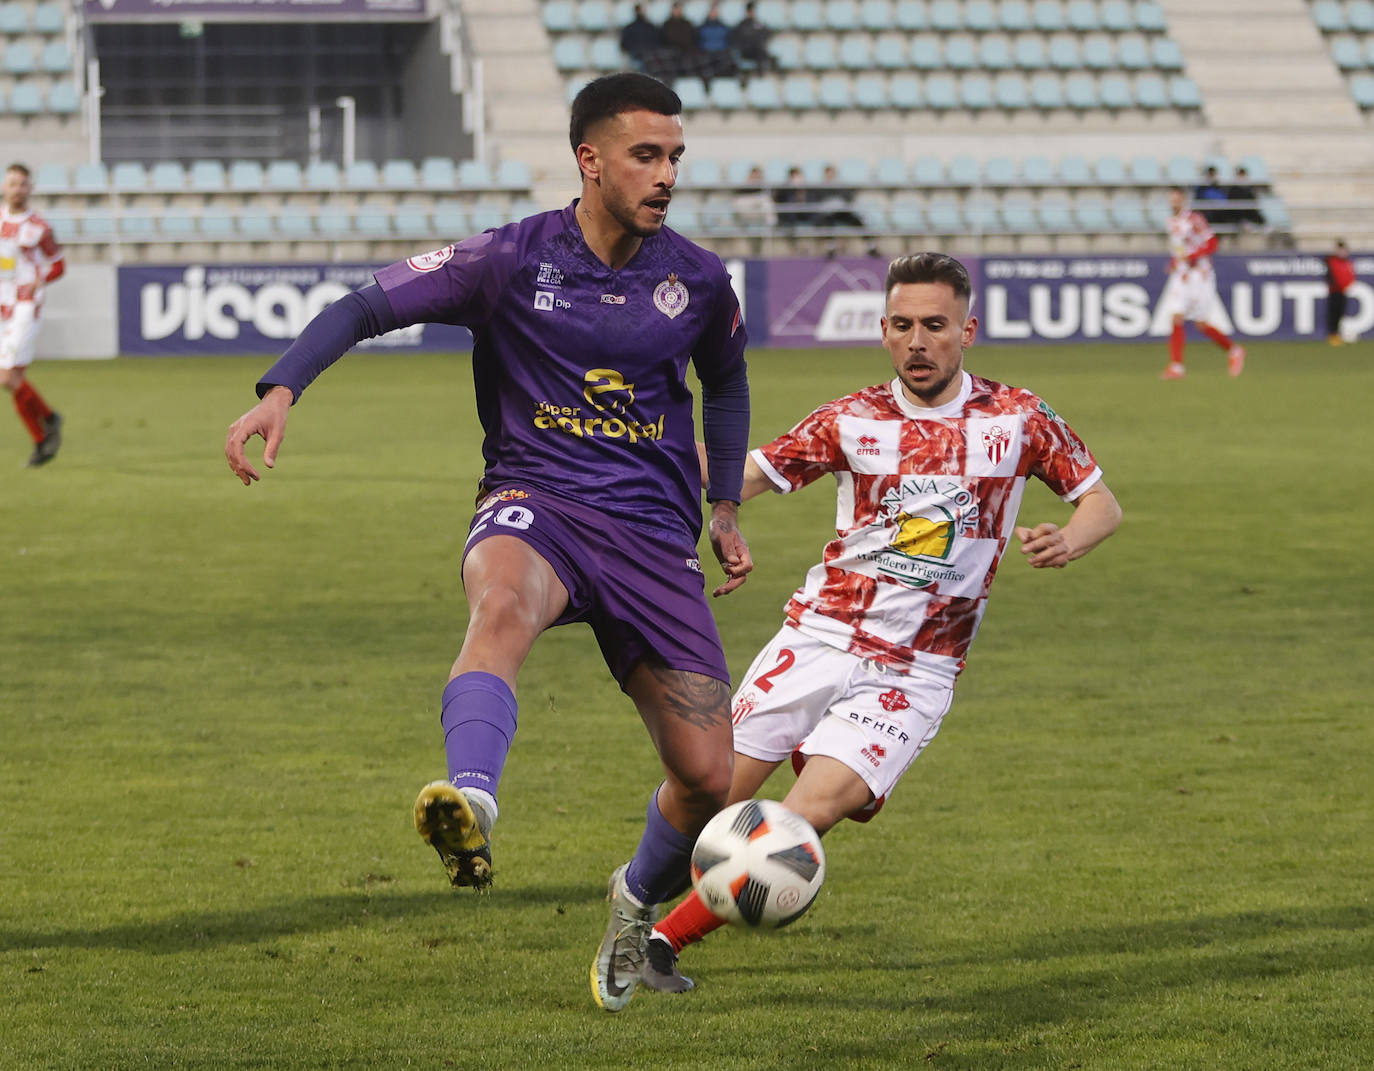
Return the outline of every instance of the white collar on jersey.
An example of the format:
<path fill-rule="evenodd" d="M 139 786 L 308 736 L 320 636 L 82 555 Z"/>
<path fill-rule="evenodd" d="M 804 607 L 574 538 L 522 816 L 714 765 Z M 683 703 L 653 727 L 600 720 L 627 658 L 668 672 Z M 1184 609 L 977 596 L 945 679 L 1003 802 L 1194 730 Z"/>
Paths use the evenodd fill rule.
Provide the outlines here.
<path fill-rule="evenodd" d="M 944 419 L 960 415 L 971 394 L 972 386 L 971 375 L 966 371 L 961 371 L 962 380 L 959 393 L 953 400 L 937 407 L 925 407 L 914 404 L 905 396 L 899 377 L 895 377 L 889 385 L 897 405 L 905 415 L 918 419 Z"/>
<path fill-rule="evenodd" d="M 26 208 L 24 212 L 16 214 L 11 212 L 6 206 L 0 205 L 0 219 L 8 223 L 22 223 L 34 214 L 34 208 Z"/>

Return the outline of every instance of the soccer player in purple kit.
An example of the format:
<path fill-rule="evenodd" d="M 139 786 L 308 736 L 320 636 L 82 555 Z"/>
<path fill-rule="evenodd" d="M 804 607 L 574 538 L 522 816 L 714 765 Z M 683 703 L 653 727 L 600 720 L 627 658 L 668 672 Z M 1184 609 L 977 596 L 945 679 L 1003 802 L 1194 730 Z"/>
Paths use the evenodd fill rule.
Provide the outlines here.
<path fill-rule="evenodd" d="M 694 835 L 724 803 L 733 774 L 729 676 L 695 548 L 701 526 L 700 477 L 686 367 L 690 360 L 702 385 L 703 432 L 711 471 L 709 537 L 727 578 L 712 594 L 723 595 L 743 583 L 753 564 L 737 522 L 749 413 L 741 311 L 721 260 L 663 226 L 683 149 L 680 99 L 669 88 L 643 75 L 622 72 L 589 82 L 572 104 L 570 136 L 582 180 L 581 197 L 560 211 L 542 213 L 380 270 L 371 284 L 323 310 L 257 385 L 260 402 L 229 427 L 225 456 L 245 486 L 260 478 L 244 451 L 253 436 L 265 439 L 264 465 L 274 467 L 289 409 L 312 380 L 359 340 L 420 322 L 459 323 L 474 332 L 473 371 L 486 467 L 462 565 L 470 622 L 441 703 L 449 779 L 425 786 L 415 804 L 416 828 L 440 855 L 452 885 L 485 888 L 492 882 L 490 832 L 497 813 L 497 786 L 517 723 L 516 675 L 539 633 L 556 624 L 590 622 L 611 673 L 636 705 L 666 772 L 648 803 L 646 826 L 632 859 L 612 872 L 610 922 L 590 971 L 594 998 L 608 1012 L 623 1009 L 636 987 L 658 904 L 685 890 Z"/>

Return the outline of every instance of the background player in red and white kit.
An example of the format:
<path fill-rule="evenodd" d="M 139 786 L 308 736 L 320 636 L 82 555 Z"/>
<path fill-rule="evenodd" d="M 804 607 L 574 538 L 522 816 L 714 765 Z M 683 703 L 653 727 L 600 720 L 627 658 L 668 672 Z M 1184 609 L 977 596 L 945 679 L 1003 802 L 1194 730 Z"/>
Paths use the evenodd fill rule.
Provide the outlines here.
<path fill-rule="evenodd" d="M 3 206 L 0 210 L 0 376 L 36 446 L 27 464 L 34 468 L 55 458 L 61 442 L 61 415 L 53 411 L 26 378 L 26 368 L 32 362 L 45 286 L 61 277 L 66 266 L 50 225 L 28 206 L 32 188 L 30 170 L 19 162 L 8 166 L 3 179 Z"/>
<path fill-rule="evenodd" d="M 1217 249 L 1218 241 L 1204 215 L 1189 206 L 1186 192 L 1179 186 L 1169 190 L 1169 202 L 1172 213 L 1168 223 L 1168 241 L 1171 258 L 1170 273 L 1161 301 L 1172 317 L 1170 341 L 1170 362 L 1162 374 L 1163 379 L 1178 379 L 1184 376 L 1185 321 L 1192 320 L 1203 334 L 1228 353 L 1228 373 L 1237 377 L 1243 370 L 1245 350 L 1208 320 L 1219 301 L 1211 256 Z"/>
<path fill-rule="evenodd" d="M 965 373 L 962 354 L 975 337 L 969 276 L 960 262 L 939 253 L 895 259 L 888 269 L 882 336 L 897 377 L 823 405 L 786 434 L 748 455 L 742 492 L 745 500 L 768 490 L 788 494 L 829 473 L 837 482 L 836 535 L 786 606 L 784 626 L 750 666 L 733 702 L 735 765 L 730 801 L 751 798 L 780 763 L 791 756 L 800 775 L 783 802 L 823 833 L 847 816 L 868 820 L 939 728 L 981 619 L 998 562 L 1014 536 L 1033 568 L 1060 568 L 1086 554 L 1119 526 L 1122 512 L 1092 456 L 1077 435 L 1037 395 Z M 693 985 L 676 970 L 676 952 L 722 924 L 693 893 L 658 924 L 650 941 L 643 981 L 652 988 L 680 993 Z M 1017 512 L 1027 478 L 1034 476 L 1075 507 L 1069 523 L 1017 526 Z"/>

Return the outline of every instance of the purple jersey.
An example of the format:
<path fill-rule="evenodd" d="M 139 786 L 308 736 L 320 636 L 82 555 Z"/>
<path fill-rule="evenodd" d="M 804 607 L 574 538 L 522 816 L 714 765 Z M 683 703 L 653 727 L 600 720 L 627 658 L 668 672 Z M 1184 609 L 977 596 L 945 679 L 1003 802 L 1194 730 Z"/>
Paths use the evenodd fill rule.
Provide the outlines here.
<path fill-rule="evenodd" d="M 376 272 L 376 278 L 400 326 L 430 321 L 463 325 L 474 334 L 473 366 L 478 414 L 484 430 L 485 492 L 515 481 L 573 499 L 630 522 L 697 538 L 701 529 L 700 470 L 695 445 L 693 398 L 685 379 L 689 359 L 706 386 L 743 374 L 746 336 L 738 303 L 721 259 L 666 228 L 646 239 L 625 267 L 613 271 L 590 251 L 575 220 L 575 202 L 563 210 L 539 214 Z"/>

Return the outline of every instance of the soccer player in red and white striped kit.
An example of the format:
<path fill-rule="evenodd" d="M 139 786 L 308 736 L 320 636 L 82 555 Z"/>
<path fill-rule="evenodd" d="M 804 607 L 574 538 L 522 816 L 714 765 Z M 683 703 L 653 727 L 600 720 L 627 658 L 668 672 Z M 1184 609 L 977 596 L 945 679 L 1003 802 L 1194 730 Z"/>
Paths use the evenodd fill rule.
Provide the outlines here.
<path fill-rule="evenodd" d="M 1170 362 L 1162 374 L 1162 379 L 1178 379 L 1184 377 L 1185 320 L 1193 320 L 1203 334 L 1228 354 L 1228 372 L 1233 377 L 1242 374 L 1246 350 L 1208 320 L 1219 301 L 1211 256 L 1217 249 L 1218 241 L 1204 215 L 1189 206 L 1186 192 L 1179 186 L 1169 190 L 1169 202 L 1172 213 L 1168 222 L 1168 240 L 1171 257 L 1170 274 L 1161 301 L 1173 318 L 1169 345 Z"/>
<path fill-rule="evenodd" d="M 29 206 L 32 182 L 28 167 L 14 162 L 6 170 L 3 181 L 3 205 L 0 209 L 0 377 L 35 445 L 27 465 L 34 468 L 53 460 L 61 443 L 62 416 L 53 410 L 26 378 L 26 369 L 33 359 L 44 288 L 65 274 L 63 254 L 48 223 Z"/>

